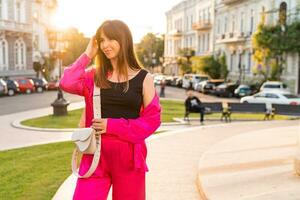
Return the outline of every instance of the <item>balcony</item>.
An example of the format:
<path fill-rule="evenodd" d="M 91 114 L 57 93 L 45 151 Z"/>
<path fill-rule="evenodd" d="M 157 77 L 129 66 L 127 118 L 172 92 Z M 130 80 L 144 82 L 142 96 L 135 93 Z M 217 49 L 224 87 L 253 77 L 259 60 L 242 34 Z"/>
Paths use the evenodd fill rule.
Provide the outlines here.
<path fill-rule="evenodd" d="M 17 32 L 32 33 L 32 26 L 30 24 L 18 22 L 7 20 L 0 20 L 0 30 L 5 30 L 10 31 Z"/>
<path fill-rule="evenodd" d="M 226 5 L 230 5 L 230 4 L 242 2 L 244 0 L 222 0 L 222 4 L 223 3 Z"/>
<path fill-rule="evenodd" d="M 170 30 L 169 34 L 171 37 L 176 38 L 181 38 L 182 36 L 182 31 L 178 29 L 175 29 L 171 31 Z"/>
<path fill-rule="evenodd" d="M 199 21 L 192 24 L 192 29 L 197 31 L 208 30 L 212 28 L 212 24 L 211 24 L 210 20 L 201 20 L 203 21 Z"/>
<path fill-rule="evenodd" d="M 226 34 L 219 34 L 216 39 L 216 43 L 220 44 L 223 43 L 241 43 L 246 41 L 249 35 L 245 34 L 247 33 L 241 32 L 230 32 Z"/>

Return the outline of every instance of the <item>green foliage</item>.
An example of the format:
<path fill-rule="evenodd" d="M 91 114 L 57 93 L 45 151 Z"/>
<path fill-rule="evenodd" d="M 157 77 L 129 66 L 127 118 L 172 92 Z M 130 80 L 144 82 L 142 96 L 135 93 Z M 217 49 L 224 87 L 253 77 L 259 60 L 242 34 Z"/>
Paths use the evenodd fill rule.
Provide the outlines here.
<path fill-rule="evenodd" d="M 228 76 L 229 72 L 226 62 L 226 57 L 227 56 L 224 55 L 220 56 L 218 60 L 221 66 L 221 78 L 225 79 L 226 80 Z"/>
<path fill-rule="evenodd" d="M 162 57 L 163 57 L 164 45 L 164 39 L 159 37 L 158 37 L 152 33 L 148 33 L 148 34 L 144 36 L 140 42 L 135 47 L 135 51 L 138 59 L 141 64 L 146 67 L 150 67 L 150 66 L 162 64 L 159 58 Z M 155 60 L 155 64 L 154 65 L 153 60 Z"/>
<path fill-rule="evenodd" d="M 262 17 L 262 22 L 258 26 L 258 28 L 252 39 L 253 48 L 256 50 L 253 57 L 256 63 L 256 67 L 254 73 L 263 75 L 264 79 L 276 80 L 280 80 L 283 69 L 285 62 L 284 57 L 285 53 L 300 53 L 300 42 L 299 38 L 300 32 L 300 22 L 296 21 L 291 24 L 284 27 L 279 25 L 273 26 L 269 26 L 264 24 L 264 17 Z"/>
<path fill-rule="evenodd" d="M 192 67 L 193 63 L 192 59 L 195 54 L 195 51 L 191 48 L 181 48 L 183 49 L 179 49 L 178 54 L 179 56 L 177 58 L 177 63 L 179 66 L 182 74 L 195 72 Z"/>
<path fill-rule="evenodd" d="M 188 58 L 182 57 L 178 57 L 177 59 L 177 63 L 180 68 L 181 73 L 184 74 L 188 73 L 192 73 L 192 69 L 191 64 L 187 59 Z"/>
<path fill-rule="evenodd" d="M 45 61 L 43 65 L 41 67 L 41 71 L 44 78 L 48 81 L 50 80 L 50 75 L 53 70 L 54 70 L 55 64 L 55 59 L 52 57 L 44 57 L 44 61 Z"/>
<path fill-rule="evenodd" d="M 200 64 L 198 69 L 207 74 L 212 78 L 215 79 L 221 79 L 219 78 L 226 79 L 227 77 L 229 72 L 228 71 L 226 63 L 226 59 L 224 55 L 221 56 L 217 58 L 213 57 L 215 56 L 210 56 L 200 57 L 198 63 Z"/>
<path fill-rule="evenodd" d="M 71 28 L 66 31 L 66 39 L 67 39 L 69 44 L 65 54 L 63 58 L 63 66 L 67 66 L 73 63 L 85 50 L 88 44 L 89 40 L 89 38 L 85 38 L 83 34 L 78 31 L 79 30 L 75 28 Z"/>
<path fill-rule="evenodd" d="M 39 74 L 42 68 L 42 64 L 41 66 L 40 62 L 33 62 L 33 68 L 36 73 L 36 77 L 39 77 Z"/>

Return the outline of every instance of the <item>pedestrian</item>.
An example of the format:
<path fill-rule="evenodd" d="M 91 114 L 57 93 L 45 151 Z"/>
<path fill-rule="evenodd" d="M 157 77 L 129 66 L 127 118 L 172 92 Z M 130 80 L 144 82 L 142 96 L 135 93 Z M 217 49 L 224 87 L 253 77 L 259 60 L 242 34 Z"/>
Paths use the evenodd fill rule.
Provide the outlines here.
<path fill-rule="evenodd" d="M 124 22 L 117 20 L 109 20 L 102 23 L 97 30 L 96 35 L 92 37 L 85 51 L 75 62 L 65 69 L 60 84 L 61 89 L 67 92 L 79 95 L 84 96 L 85 100 L 85 113 L 84 117 L 85 123 L 85 127 L 93 127 L 101 137 L 101 150 L 100 161 L 94 173 L 88 178 L 78 178 L 73 196 L 73 200 L 88 200 L 92 199 L 103 200 L 107 199 L 108 193 L 112 186 L 112 200 L 145 200 L 145 175 L 148 170 L 146 162 L 147 150 L 145 139 L 151 135 L 160 125 L 160 114 L 161 110 L 159 102 L 159 98 L 155 91 L 154 82 L 152 76 L 139 65 L 134 53 L 132 36 L 128 27 Z M 99 87 L 101 98 L 101 119 L 93 119 L 93 95 L 94 87 Z M 93 154 L 83 154 L 79 169 L 79 175 L 85 174 L 89 168 L 93 159 Z M 95 57 L 95 65 L 87 69 L 86 68 Z"/>
<path fill-rule="evenodd" d="M 165 97 L 165 90 L 166 82 L 164 76 L 160 82 L 160 97 Z"/>
<path fill-rule="evenodd" d="M 185 101 L 185 105 L 186 109 L 190 111 L 191 112 L 199 112 L 200 114 L 200 124 L 203 125 L 204 125 L 204 120 L 205 108 L 199 98 L 195 96 L 194 95 L 192 87 L 189 87 L 186 92 L 187 96 L 186 100 Z"/>

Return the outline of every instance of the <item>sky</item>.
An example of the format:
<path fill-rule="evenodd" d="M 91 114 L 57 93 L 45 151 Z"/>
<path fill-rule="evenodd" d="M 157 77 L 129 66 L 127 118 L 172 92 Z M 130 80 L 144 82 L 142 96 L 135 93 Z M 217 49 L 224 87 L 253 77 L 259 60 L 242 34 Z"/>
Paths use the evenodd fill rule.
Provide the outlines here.
<path fill-rule="evenodd" d="M 134 42 L 138 42 L 143 36 L 149 32 L 156 33 L 165 33 L 166 29 L 166 17 L 164 13 L 183 0 L 105 0 L 107 1 L 99 0 L 58 0 L 58 7 L 57 12 L 52 22 L 59 28 L 66 28 L 70 26 L 75 26 L 88 37 L 92 36 L 103 21 L 109 19 L 118 19 L 124 21 L 130 28 L 133 36 Z"/>

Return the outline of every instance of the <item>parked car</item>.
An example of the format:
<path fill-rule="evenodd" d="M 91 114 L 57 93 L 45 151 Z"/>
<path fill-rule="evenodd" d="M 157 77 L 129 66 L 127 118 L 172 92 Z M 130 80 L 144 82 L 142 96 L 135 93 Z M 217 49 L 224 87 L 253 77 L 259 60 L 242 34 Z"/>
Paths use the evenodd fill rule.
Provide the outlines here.
<path fill-rule="evenodd" d="M 195 86 L 194 90 L 199 91 L 197 92 L 202 92 L 203 90 L 204 85 L 206 84 L 208 80 L 204 80 L 206 81 L 202 81 L 195 84 Z"/>
<path fill-rule="evenodd" d="M 153 80 L 154 78 L 154 84 L 156 85 L 160 85 L 161 81 L 164 77 L 164 75 L 160 74 L 155 74 Z"/>
<path fill-rule="evenodd" d="M 165 76 L 165 81 L 166 85 L 170 86 L 174 78 L 173 76 Z"/>
<path fill-rule="evenodd" d="M 20 92 L 19 85 L 17 82 L 18 81 L 7 79 L 5 81 L 7 85 L 8 95 L 8 96 L 12 96 L 15 95 L 15 94 Z"/>
<path fill-rule="evenodd" d="M 233 97 L 234 95 L 234 91 L 238 86 L 237 84 L 231 83 L 224 83 L 219 85 L 218 85 L 214 91 L 213 94 L 214 94 L 218 96 L 229 97 Z"/>
<path fill-rule="evenodd" d="M 251 90 L 250 86 L 246 85 L 239 85 L 234 91 L 234 96 L 238 97 L 242 97 L 251 95 L 253 94 L 253 90 Z"/>
<path fill-rule="evenodd" d="M 185 74 L 183 77 L 183 81 L 182 86 L 183 88 L 187 88 L 191 87 L 195 88 L 195 84 L 202 81 L 207 80 L 210 78 L 206 75 L 192 74 Z"/>
<path fill-rule="evenodd" d="M 264 83 L 263 84 L 260 89 L 260 91 L 272 91 L 277 90 L 289 92 L 289 90 L 286 84 L 283 83 L 278 81 L 268 81 Z"/>
<path fill-rule="evenodd" d="M 297 96 L 290 93 L 291 92 L 283 91 L 264 91 L 260 92 L 251 96 L 247 96 L 240 99 L 240 102 L 243 103 L 266 103 L 277 104 L 296 105 L 300 105 L 300 97 Z"/>
<path fill-rule="evenodd" d="M 180 88 L 182 87 L 183 79 L 184 78 L 180 77 L 176 79 L 176 86 Z"/>
<path fill-rule="evenodd" d="M 179 77 L 180 76 L 174 76 L 171 82 L 171 86 L 176 86 L 176 82 Z"/>
<path fill-rule="evenodd" d="M 41 78 L 31 78 L 29 79 L 33 80 L 35 88 L 36 91 L 40 93 L 43 92 L 43 91 L 48 89 L 48 82 L 44 79 L 46 78 L 39 79 Z"/>
<path fill-rule="evenodd" d="M 6 95 L 8 91 L 7 89 L 7 85 L 5 81 L 2 79 L 0 79 L 0 95 Z"/>
<path fill-rule="evenodd" d="M 17 78 L 15 79 L 19 85 L 19 88 L 21 93 L 25 93 L 29 94 L 35 91 L 35 88 L 33 80 L 25 78 Z"/>
<path fill-rule="evenodd" d="M 48 90 L 57 90 L 59 86 L 59 81 L 49 81 L 48 84 Z"/>
<path fill-rule="evenodd" d="M 208 94 L 206 93 L 212 94 L 213 92 L 216 88 L 218 86 L 224 83 L 224 79 L 212 79 L 208 81 L 203 85 L 203 87 L 201 91 L 204 94 Z"/>

